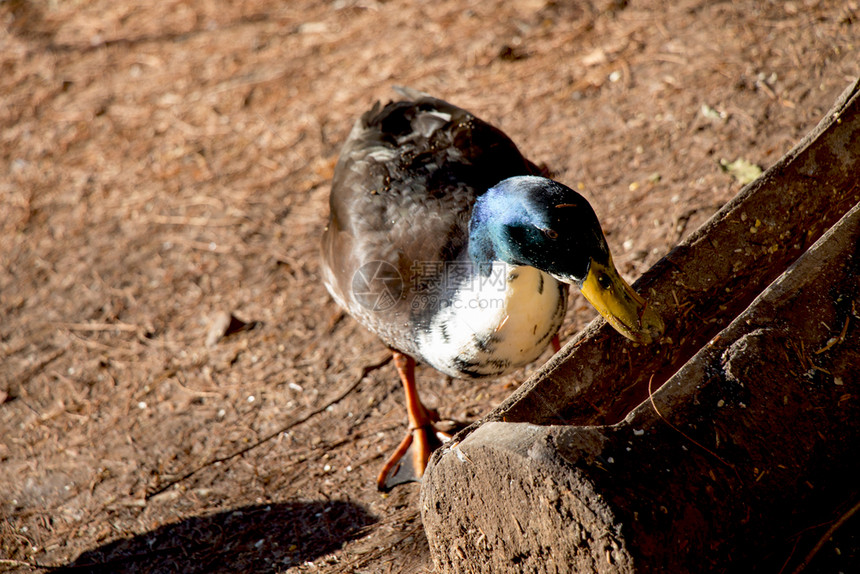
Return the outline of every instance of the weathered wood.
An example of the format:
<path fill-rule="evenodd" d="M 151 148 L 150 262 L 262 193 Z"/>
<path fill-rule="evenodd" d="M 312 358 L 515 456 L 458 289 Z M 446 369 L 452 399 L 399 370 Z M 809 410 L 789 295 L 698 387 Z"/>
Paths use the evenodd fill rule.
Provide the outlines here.
<path fill-rule="evenodd" d="M 643 277 L 636 286 L 649 292 L 667 323 L 667 340 L 659 346 L 634 348 L 597 321 L 496 410 L 435 455 L 423 482 L 422 513 L 434 558 L 443 572 L 683 572 L 779 570 L 801 529 L 833 519 L 834 510 L 856 492 L 860 465 L 860 383 L 854 373 L 860 363 L 860 94 L 860 82 L 854 82 L 812 134 Z M 649 401 L 649 379 L 655 392 Z"/>
<path fill-rule="evenodd" d="M 833 512 L 858 492 L 860 433 L 860 278 L 860 203 L 836 227 L 727 328 L 646 401 L 616 425 L 583 427 L 493 422 L 483 425 L 438 460 L 425 483 L 423 516 L 435 557 L 443 572 L 667 572 L 776 571 L 791 553 L 795 535 L 806 527 L 834 520 Z"/>

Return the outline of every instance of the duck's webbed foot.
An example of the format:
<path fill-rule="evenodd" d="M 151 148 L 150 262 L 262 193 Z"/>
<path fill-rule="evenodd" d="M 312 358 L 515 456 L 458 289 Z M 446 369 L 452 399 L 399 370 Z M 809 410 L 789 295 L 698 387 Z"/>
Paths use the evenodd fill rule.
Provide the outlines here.
<path fill-rule="evenodd" d="M 430 422 L 422 427 L 411 429 L 394 452 L 385 463 L 377 478 L 377 486 L 379 490 L 385 492 L 400 484 L 420 481 L 423 475 L 431 453 L 451 438 L 449 434 L 439 430 Z"/>
<path fill-rule="evenodd" d="M 420 481 L 433 451 L 451 438 L 449 434 L 437 429 L 433 423 L 439 420 L 435 412 L 426 408 L 420 401 L 415 382 L 415 363 L 414 358 L 394 350 L 394 361 L 405 390 L 407 411 L 410 429 L 395 451 L 388 459 L 379 474 L 377 480 L 378 490 L 387 491 L 395 486 L 409 482 Z"/>

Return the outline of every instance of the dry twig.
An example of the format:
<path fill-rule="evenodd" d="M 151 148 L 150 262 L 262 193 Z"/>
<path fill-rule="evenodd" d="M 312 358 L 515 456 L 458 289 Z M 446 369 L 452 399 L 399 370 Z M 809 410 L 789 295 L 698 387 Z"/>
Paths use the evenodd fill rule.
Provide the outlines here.
<path fill-rule="evenodd" d="M 809 565 L 817 554 L 823 547 L 827 541 L 831 539 L 838 529 L 842 527 L 850 518 L 860 510 L 860 501 L 859 501 L 838 519 L 831 526 L 824 534 L 804 559 L 793 572 L 793 574 L 799 574 L 805 570 Z"/>

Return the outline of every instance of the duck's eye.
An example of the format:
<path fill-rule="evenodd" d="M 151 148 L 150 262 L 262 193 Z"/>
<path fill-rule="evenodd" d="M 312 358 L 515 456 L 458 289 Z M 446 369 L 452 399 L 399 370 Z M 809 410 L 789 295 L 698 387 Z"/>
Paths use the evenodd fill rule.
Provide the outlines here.
<path fill-rule="evenodd" d="M 549 239 L 554 240 L 558 238 L 558 232 L 552 229 L 547 229 L 543 230 L 544 233 Z"/>
<path fill-rule="evenodd" d="M 598 284 L 605 290 L 609 290 L 611 287 L 611 281 L 608 275 L 604 274 L 605 273 L 600 273 L 597 278 Z"/>

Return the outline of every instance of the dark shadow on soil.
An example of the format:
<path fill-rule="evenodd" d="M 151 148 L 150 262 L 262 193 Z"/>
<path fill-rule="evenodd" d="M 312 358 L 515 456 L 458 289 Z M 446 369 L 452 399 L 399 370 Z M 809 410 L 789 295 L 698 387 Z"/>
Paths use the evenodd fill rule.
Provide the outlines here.
<path fill-rule="evenodd" d="M 309 501 L 252 506 L 205 516 L 193 517 L 129 539 L 119 540 L 83 553 L 73 563 L 53 571 L 69 573 L 117 573 L 276 572 L 317 558 L 339 548 L 346 542 L 359 536 L 363 528 L 377 521 L 363 507 L 346 501 Z"/>

